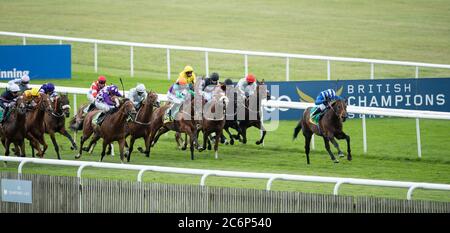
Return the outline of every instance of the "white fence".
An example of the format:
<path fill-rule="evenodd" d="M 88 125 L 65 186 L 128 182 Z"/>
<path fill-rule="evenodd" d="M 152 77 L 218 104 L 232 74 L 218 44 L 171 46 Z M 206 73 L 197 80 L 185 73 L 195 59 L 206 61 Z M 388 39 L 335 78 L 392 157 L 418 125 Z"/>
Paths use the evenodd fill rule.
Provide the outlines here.
<path fill-rule="evenodd" d="M 347 184 L 373 186 L 404 188 L 408 188 L 407 196 L 407 200 L 411 200 L 414 189 L 446 190 L 450 192 L 450 185 L 446 184 L 423 183 L 415 182 L 394 181 L 382 180 L 376 180 L 352 178 L 345 178 L 314 176 L 294 175 L 284 174 L 260 173 L 213 170 L 180 168 L 155 166 L 138 165 L 107 163 L 79 161 L 44 159 L 13 157 L 0 156 L 0 161 L 19 162 L 18 171 L 19 180 L 24 166 L 28 163 L 68 166 L 78 167 L 77 176 L 81 183 L 81 176 L 84 168 L 89 167 L 113 169 L 132 170 L 139 171 L 137 177 L 137 181 L 141 183 L 143 174 L 147 171 L 167 173 L 171 173 L 193 175 L 201 175 L 200 183 L 201 187 L 205 185 L 207 177 L 212 176 L 261 179 L 268 179 L 266 186 L 266 190 L 270 190 L 272 185 L 275 180 L 312 182 L 331 183 L 335 184 L 333 194 L 338 195 L 341 184 Z"/>
<path fill-rule="evenodd" d="M 349 62 L 370 64 L 370 78 L 374 80 L 375 74 L 375 64 L 406 66 L 415 67 L 415 78 L 419 77 L 419 67 L 437 68 L 450 69 L 450 65 L 442 64 L 436 64 L 416 62 L 398 61 L 373 59 L 341 57 L 299 54 L 284 53 L 251 51 L 235 50 L 199 47 L 156 44 L 116 41 L 81 38 L 59 36 L 43 35 L 0 31 L 0 35 L 18 37 L 22 38 L 22 44 L 27 45 L 27 38 L 33 38 L 59 41 L 59 45 L 65 42 L 73 42 L 90 43 L 94 45 L 93 49 L 94 51 L 94 71 L 98 72 L 98 44 L 124 46 L 130 47 L 130 76 L 134 76 L 134 47 L 138 47 L 160 49 L 166 49 L 167 71 L 167 76 L 170 80 L 171 72 L 170 50 L 177 50 L 203 52 L 205 56 L 205 74 L 209 74 L 209 53 L 217 53 L 243 55 L 244 57 L 244 74 L 248 74 L 248 56 L 278 57 L 279 58 L 286 58 L 286 81 L 290 80 L 289 75 L 290 59 L 300 59 L 319 60 L 326 61 L 327 66 L 327 80 L 331 80 L 331 62 Z"/>
<path fill-rule="evenodd" d="M 367 140 L 366 121 L 365 114 L 370 115 L 391 116 L 395 117 L 416 118 L 416 130 L 418 154 L 418 157 L 421 158 L 421 146 L 420 129 L 419 118 L 426 119 L 435 119 L 450 120 L 450 113 L 448 112 L 426 111 L 412 110 L 381 108 L 370 107 L 348 106 L 348 113 L 363 114 L 362 122 L 363 134 L 363 143 L 364 153 L 367 153 Z M 263 102 L 263 106 L 275 108 L 305 109 L 314 105 L 311 103 L 279 101 L 270 100 Z M 76 114 L 77 108 L 77 94 L 86 95 L 89 89 L 87 88 L 83 88 L 67 87 L 57 86 L 55 91 L 73 94 L 73 113 Z M 166 101 L 167 99 L 165 94 L 158 94 L 159 100 Z M 0 83 L 0 88 L 6 87 L 7 83 Z M 29 86 L 39 88 L 39 85 L 31 85 Z M 314 150 L 314 140 L 312 140 L 312 146 Z"/>

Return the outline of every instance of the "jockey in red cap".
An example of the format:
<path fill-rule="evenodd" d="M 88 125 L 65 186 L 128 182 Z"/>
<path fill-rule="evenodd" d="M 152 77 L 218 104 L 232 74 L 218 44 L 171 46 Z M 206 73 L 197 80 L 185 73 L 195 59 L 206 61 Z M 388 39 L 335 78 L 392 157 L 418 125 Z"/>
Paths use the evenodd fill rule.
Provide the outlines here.
<path fill-rule="evenodd" d="M 237 92 L 243 97 L 247 97 L 252 95 L 255 93 L 257 85 L 256 84 L 256 79 L 254 75 L 252 74 L 248 74 L 246 77 L 241 79 L 237 84 Z"/>

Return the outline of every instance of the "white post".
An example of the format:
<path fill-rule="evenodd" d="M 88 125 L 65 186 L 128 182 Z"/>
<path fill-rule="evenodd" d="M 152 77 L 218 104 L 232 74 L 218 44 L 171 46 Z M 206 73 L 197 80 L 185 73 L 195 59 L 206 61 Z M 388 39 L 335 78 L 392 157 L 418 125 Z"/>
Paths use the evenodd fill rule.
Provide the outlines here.
<path fill-rule="evenodd" d="M 310 144 L 312 145 L 310 145 L 312 150 L 315 150 L 315 144 L 314 135 L 313 133 Z"/>
<path fill-rule="evenodd" d="M 62 40 L 59 40 L 59 44 L 62 45 Z"/>
<path fill-rule="evenodd" d="M 133 77 L 134 75 L 134 50 L 133 46 L 130 46 L 130 76 Z"/>
<path fill-rule="evenodd" d="M 421 146 L 420 129 L 419 118 L 416 118 L 416 129 L 417 139 L 417 143 L 418 157 L 421 158 L 422 156 L 421 150 Z"/>
<path fill-rule="evenodd" d="M 73 111 L 74 117 L 77 113 L 77 95 L 75 94 L 73 94 Z"/>
<path fill-rule="evenodd" d="M 245 72 L 245 76 L 247 76 L 248 72 L 248 55 L 244 55 L 244 64 Z"/>
<path fill-rule="evenodd" d="M 286 81 L 289 81 L 289 57 L 287 57 L 286 60 Z"/>
<path fill-rule="evenodd" d="M 170 80 L 171 73 L 170 68 L 171 68 L 170 61 L 170 52 L 169 48 L 167 48 L 166 53 L 167 64 L 167 68 L 168 80 Z"/>
<path fill-rule="evenodd" d="M 421 144 L 420 131 L 420 127 L 419 118 L 416 118 L 416 127 L 417 141 L 417 145 L 418 157 L 420 158 L 422 157 L 421 148 Z M 415 78 L 419 78 L 419 67 L 417 66 L 416 65 Z"/>
<path fill-rule="evenodd" d="M 373 81 L 374 77 L 374 63 L 371 63 L 371 70 L 370 79 L 372 79 Z"/>
<path fill-rule="evenodd" d="M 327 60 L 327 80 L 331 80 L 331 67 L 330 60 Z"/>
<path fill-rule="evenodd" d="M 73 94 L 73 112 L 74 118 L 77 113 L 77 95 L 75 94 Z M 77 137 L 77 133 L 78 132 L 74 131 L 74 136 L 73 138 L 76 143 Z"/>
<path fill-rule="evenodd" d="M 205 76 L 208 76 L 209 74 L 209 64 L 208 53 L 209 52 L 205 51 L 205 73 L 206 71 Z"/>
<path fill-rule="evenodd" d="M 364 115 L 366 114 L 362 115 L 362 119 L 363 135 L 363 151 L 365 155 L 367 152 L 367 143 L 366 126 L 366 115 Z"/>
<path fill-rule="evenodd" d="M 94 43 L 94 69 L 96 74 L 98 72 L 98 68 L 97 57 L 98 56 L 97 53 L 97 43 Z"/>
<path fill-rule="evenodd" d="M 22 41 L 23 45 L 26 45 L 26 37 L 22 37 Z"/>

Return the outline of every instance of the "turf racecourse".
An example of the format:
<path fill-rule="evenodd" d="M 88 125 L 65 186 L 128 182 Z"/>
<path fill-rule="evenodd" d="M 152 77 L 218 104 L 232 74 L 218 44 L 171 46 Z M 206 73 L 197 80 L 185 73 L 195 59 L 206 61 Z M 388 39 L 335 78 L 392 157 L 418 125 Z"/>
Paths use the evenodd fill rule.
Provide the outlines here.
<path fill-rule="evenodd" d="M 450 21 L 448 1 L 378 1 L 374 2 L 350 0 L 342 1 L 204 1 L 196 0 L 186 3 L 179 1 L 76 1 L 32 1 L 28 0 L 0 1 L 3 14 L 0 18 L 0 30 L 42 34 L 140 42 L 198 46 L 221 48 L 399 60 L 450 64 L 450 47 L 448 43 Z M 415 119 L 367 119 L 368 153 L 363 155 L 361 120 L 350 120 L 345 123 L 344 129 L 351 137 L 354 160 L 350 162 L 342 159 L 340 164 L 333 164 L 324 149 L 322 140 L 316 137 L 316 149 L 311 156 L 311 165 L 307 166 L 304 154 L 304 140 L 301 135 L 295 142 L 290 139 L 296 122 L 284 120 L 276 131 L 268 133 L 264 147 L 253 144 L 259 137 L 259 130 L 249 129 L 249 141 L 248 145 L 220 146 L 219 151 L 220 158 L 215 161 L 213 152 L 196 153 L 196 159 L 191 162 L 187 151 L 177 150 L 172 133 L 162 137 L 154 149 L 150 159 L 134 152 L 131 163 L 180 167 L 329 176 L 445 183 L 450 183 L 449 125 L 447 121 L 421 120 L 422 160 L 417 159 Z M 159 93 L 165 93 L 169 85 L 186 64 L 194 66 L 197 74 L 204 75 L 204 53 L 171 51 L 172 81 L 167 80 L 165 50 L 134 48 L 135 77 L 129 77 L 129 47 L 98 45 L 99 73 L 107 76 L 110 83 L 119 84 L 119 77 L 123 78 L 127 89 L 140 82 Z M 73 43 L 72 48 L 73 76 L 71 80 L 49 80 L 61 86 L 86 87 L 99 75 L 93 72 L 93 44 Z M 244 72 L 242 56 L 209 53 L 209 69 L 236 81 Z M 285 80 L 285 59 L 250 57 L 248 70 L 267 80 Z M 291 80 L 326 80 L 326 63 L 322 61 L 310 61 L 290 59 Z M 407 189 L 355 186 L 343 184 L 340 193 L 344 195 L 369 195 L 405 199 Z M 333 62 L 331 80 L 369 78 L 370 66 L 366 64 L 352 64 Z M 273 190 L 331 193 L 334 185 L 312 183 L 274 181 Z M 206 185 L 264 189 L 266 180 L 209 177 Z M 148 172 L 144 175 L 144 182 L 156 182 L 197 184 L 201 181 L 199 176 L 175 175 Z M 121 179 L 135 180 L 137 172 L 87 168 L 83 175 L 90 178 Z M 375 78 L 413 77 L 415 68 L 375 65 Z M 76 175 L 76 168 L 26 164 L 23 172 L 70 176 Z M 416 190 L 413 199 L 450 201 L 449 192 Z M 58 134 L 57 139 L 61 146 L 63 159 L 74 159 L 75 154 L 66 139 Z M 448 70 L 434 69 L 420 69 L 420 77 L 443 77 L 449 75 Z M 0 37 L 0 44 L 21 44 L 21 38 Z M 99 145 L 92 156 L 84 155 L 81 160 L 98 161 L 100 150 Z M 47 136 L 48 150 L 45 158 L 57 158 L 50 140 Z M 28 39 L 27 44 L 48 44 L 56 41 Z M 0 166 L 0 171 L 16 171 L 16 164 L 9 163 L 7 168 Z M 117 156 L 105 158 L 105 162 L 120 162 Z M 78 95 L 77 104 L 86 102 L 86 96 Z M 142 140 L 137 140 L 137 146 L 143 145 Z M 345 148 L 345 142 L 341 141 L 341 148 Z"/>

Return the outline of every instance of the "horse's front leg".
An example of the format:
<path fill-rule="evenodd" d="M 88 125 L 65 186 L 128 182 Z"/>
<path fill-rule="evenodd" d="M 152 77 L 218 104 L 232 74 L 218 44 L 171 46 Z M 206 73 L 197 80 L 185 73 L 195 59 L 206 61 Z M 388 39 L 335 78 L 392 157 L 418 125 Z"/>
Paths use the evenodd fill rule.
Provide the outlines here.
<path fill-rule="evenodd" d="M 264 127 L 261 122 L 258 122 L 256 125 L 257 128 L 260 129 L 260 130 L 262 133 L 261 137 L 259 141 L 256 141 L 256 145 L 259 145 L 263 143 L 264 141 L 264 139 L 266 135 L 266 131 Z"/>
<path fill-rule="evenodd" d="M 338 156 L 340 157 L 344 157 L 344 153 L 340 150 L 339 144 L 337 142 L 334 138 L 333 136 L 330 140 L 334 146 L 338 151 Z"/>
<path fill-rule="evenodd" d="M 325 145 L 325 147 L 330 156 L 331 160 L 332 160 L 336 163 L 340 162 L 335 158 L 335 157 L 330 148 L 330 144 L 329 143 L 330 139 L 328 137 L 324 136 L 323 137 Z"/>
<path fill-rule="evenodd" d="M 63 128 L 58 132 L 63 135 L 67 138 L 68 138 L 71 144 L 72 144 L 71 149 L 72 150 L 76 150 L 78 149 L 76 143 L 72 137 L 66 130 L 67 129 Z"/>
<path fill-rule="evenodd" d="M 337 133 L 336 138 L 341 139 L 346 139 L 347 145 L 347 151 L 348 153 L 347 158 L 350 162 L 352 159 L 351 151 L 350 140 L 350 136 L 347 135 L 343 132 L 342 132 L 338 134 Z"/>
<path fill-rule="evenodd" d="M 57 155 L 57 158 L 60 160 L 61 159 L 59 150 L 59 146 L 58 145 L 55 137 L 55 133 L 53 132 L 49 132 L 54 148 Z"/>
<path fill-rule="evenodd" d="M 123 138 L 118 141 L 119 145 L 120 156 L 121 162 L 122 163 L 124 163 L 124 154 L 125 142 L 125 138 Z"/>

